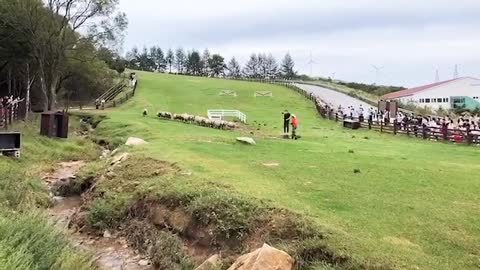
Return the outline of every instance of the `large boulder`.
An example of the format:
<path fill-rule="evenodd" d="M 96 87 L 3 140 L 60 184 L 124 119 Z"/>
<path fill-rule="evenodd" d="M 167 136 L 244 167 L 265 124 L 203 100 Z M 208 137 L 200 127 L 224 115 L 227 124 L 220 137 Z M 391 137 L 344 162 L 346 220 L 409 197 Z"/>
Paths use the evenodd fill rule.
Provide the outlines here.
<path fill-rule="evenodd" d="M 294 269 L 294 259 L 283 251 L 274 248 L 264 243 L 263 247 L 256 250 L 250 253 L 244 255 L 238 258 L 237 261 L 227 270 L 290 270 Z"/>
<path fill-rule="evenodd" d="M 215 270 L 220 269 L 221 265 L 221 259 L 219 255 L 213 255 L 203 263 L 194 270 Z"/>
<path fill-rule="evenodd" d="M 147 144 L 147 142 L 142 139 L 134 137 L 129 137 L 126 142 L 125 145 L 132 146 L 137 146 Z"/>
<path fill-rule="evenodd" d="M 243 143 L 252 145 L 256 145 L 256 143 L 254 139 L 249 137 L 237 137 L 236 140 Z"/>

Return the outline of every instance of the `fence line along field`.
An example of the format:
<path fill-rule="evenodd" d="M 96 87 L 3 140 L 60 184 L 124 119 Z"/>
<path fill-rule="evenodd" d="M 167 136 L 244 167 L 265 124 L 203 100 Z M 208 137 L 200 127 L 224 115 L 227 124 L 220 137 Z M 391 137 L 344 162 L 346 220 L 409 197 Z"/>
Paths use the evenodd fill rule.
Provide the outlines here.
<path fill-rule="evenodd" d="M 274 206 L 284 207 L 312 218 L 328 232 L 327 242 L 329 247 L 347 254 L 355 259 L 382 263 L 398 269 L 478 269 L 480 257 L 478 251 L 480 240 L 480 206 L 479 153 L 479 148 L 447 145 L 383 134 L 374 131 L 341 129 L 340 124 L 319 117 L 313 104 L 294 91 L 283 86 L 246 82 L 138 72 L 141 83 L 134 98 L 109 112 L 108 118 L 97 127 L 98 136 L 122 139 L 133 136 L 142 138 L 149 142 L 148 146 L 129 150 L 152 158 L 174 162 L 191 173 L 190 181 L 199 187 L 208 183 L 268 202 Z M 246 114 L 249 123 L 244 128 L 233 131 L 224 131 L 160 120 L 153 112 L 166 111 L 205 116 L 211 108 L 237 110 Z M 300 140 L 281 140 L 283 131 L 283 114 L 285 109 L 298 117 Z M 235 138 L 246 133 L 257 141 L 257 146 L 247 146 L 235 143 Z M 251 94 L 259 89 L 272 92 L 274 98 L 258 98 Z M 226 88 L 239 94 L 235 99 L 228 99 L 218 94 Z M 151 113 L 146 117 L 140 117 L 145 108 Z"/>

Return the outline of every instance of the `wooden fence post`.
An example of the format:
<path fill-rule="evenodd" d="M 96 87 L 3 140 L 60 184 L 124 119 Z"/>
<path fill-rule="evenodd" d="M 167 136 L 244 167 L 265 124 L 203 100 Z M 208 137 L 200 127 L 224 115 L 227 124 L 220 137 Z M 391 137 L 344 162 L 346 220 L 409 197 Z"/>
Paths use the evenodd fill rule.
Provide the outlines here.
<path fill-rule="evenodd" d="M 427 128 L 425 124 L 423 125 L 422 126 L 422 135 L 423 139 L 427 139 Z"/>
<path fill-rule="evenodd" d="M 383 121 L 380 120 L 380 132 L 383 133 Z"/>
<path fill-rule="evenodd" d="M 393 131 L 394 135 L 397 135 L 397 130 L 398 126 L 397 125 L 398 123 L 396 119 L 395 118 L 393 125 Z"/>

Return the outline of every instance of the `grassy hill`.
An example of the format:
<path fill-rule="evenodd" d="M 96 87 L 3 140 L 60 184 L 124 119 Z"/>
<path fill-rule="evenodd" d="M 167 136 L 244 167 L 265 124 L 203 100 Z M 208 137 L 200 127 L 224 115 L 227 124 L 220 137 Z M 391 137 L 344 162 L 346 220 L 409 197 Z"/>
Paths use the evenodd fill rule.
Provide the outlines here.
<path fill-rule="evenodd" d="M 134 135 L 150 142 L 147 146 L 129 149 L 132 153 L 176 163 L 180 168 L 192 172 L 187 181 L 192 188 L 214 183 L 217 187 L 267 202 L 272 205 L 286 208 L 311 218 L 328 232 L 327 244 L 334 249 L 345 253 L 360 261 L 380 262 L 399 269 L 478 269 L 479 258 L 478 245 L 480 240 L 479 197 L 480 184 L 475 174 L 480 169 L 478 148 L 441 144 L 366 131 L 343 130 L 336 124 L 319 118 L 312 104 L 290 90 L 279 86 L 235 81 L 137 72 L 140 82 L 136 97 L 120 107 L 107 112 L 109 119 L 102 122 L 97 129 L 97 136 L 120 140 Z M 154 114 L 158 111 L 184 112 L 207 116 L 207 109 L 237 109 L 247 114 L 250 129 L 257 142 L 257 146 L 245 146 L 235 142 L 235 136 L 246 135 L 239 131 L 232 132 L 216 130 L 158 119 Z M 287 108 L 299 117 L 301 139 L 297 141 L 280 139 L 282 124 L 281 111 Z M 273 98 L 254 98 L 254 91 L 273 91 Z M 235 90 L 238 97 L 222 97 L 217 94 L 222 90 Z M 148 109 L 149 117 L 140 116 L 144 108 Z M 278 166 L 266 166 L 267 163 L 278 163 Z M 353 173 L 356 168 L 361 173 Z"/>

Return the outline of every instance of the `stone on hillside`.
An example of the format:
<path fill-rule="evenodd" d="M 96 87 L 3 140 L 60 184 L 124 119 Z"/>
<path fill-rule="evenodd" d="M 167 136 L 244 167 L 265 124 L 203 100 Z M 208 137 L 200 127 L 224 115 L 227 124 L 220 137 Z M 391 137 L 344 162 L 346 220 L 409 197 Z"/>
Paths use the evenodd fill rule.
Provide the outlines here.
<path fill-rule="evenodd" d="M 274 248 L 264 243 L 263 247 L 256 250 L 250 253 L 244 255 L 238 258 L 237 261 L 227 270 L 290 270 L 294 269 L 294 259 L 283 251 Z"/>
<path fill-rule="evenodd" d="M 138 264 L 138 265 L 142 266 L 146 266 L 150 264 L 151 263 L 147 260 L 143 259 L 139 261 Z"/>
<path fill-rule="evenodd" d="M 138 146 L 143 145 L 148 143 L 142 139 L 134 137 L 129 137 L 126 142 L 125 145 L 130 146 Z"/>
<path fill-rule="evenodd" d="M 106 238 L 111 238 L 112 236 L 113 235 L 109 232 L 111 231 L 105 230 L 103 234 L 103 237 Z"/>
<path fill-rule="evenodd" d="M 236 140 L 243 143 L 253 145 L 257 144 L 256 143 L 254 139 L 249 137 L 237 137 Z"/>
<path fill-rule="evenodd" d="M 221 260 L 220 256 L 216 254 L 212 256 L 195 269 L 196 270 L 212 270 L 219 269 L 219 268 L 221 265 Z"/>
<path fill-rule="evenodd" d="M 119 163 L 127 159 L 129 155 L 129 153 L 124 153 L 116 157 L 112 160 L 111 165 L 114 165 Z"/>

